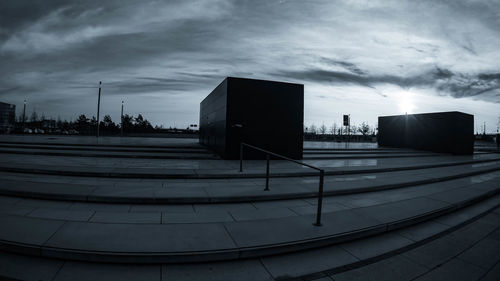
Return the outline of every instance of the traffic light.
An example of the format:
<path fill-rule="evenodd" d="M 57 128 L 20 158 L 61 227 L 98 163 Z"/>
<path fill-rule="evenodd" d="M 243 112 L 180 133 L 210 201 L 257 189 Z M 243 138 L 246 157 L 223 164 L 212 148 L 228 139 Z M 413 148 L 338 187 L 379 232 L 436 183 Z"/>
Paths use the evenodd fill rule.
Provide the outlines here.
<path fill-rule="evenodd" d="M 343 115 L 343 125 L 346 126 L 350 126 L 350 124 L 349 115 Z"/>

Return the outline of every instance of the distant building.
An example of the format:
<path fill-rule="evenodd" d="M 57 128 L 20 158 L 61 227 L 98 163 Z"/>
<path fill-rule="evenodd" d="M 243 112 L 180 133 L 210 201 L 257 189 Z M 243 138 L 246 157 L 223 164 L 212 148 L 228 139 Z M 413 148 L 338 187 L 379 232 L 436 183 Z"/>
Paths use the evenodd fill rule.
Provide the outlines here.
<path fill-rule="evenodd" d="M 304 85 L 298 84 L 242 78 L 227 77 L 200 103 L 200 131 L 199 142 L 214 150 L 224 159 L 238 159 L 241 141 L 294 159 L 301 159 L 303 150 L 303 125 Z M 245 149 L 244 157 L 256 159 L 266 157 L 262 153 L 249 149 Z"/>
<path fill-rule="evenodd" d="M 57 128 L 56 120 L 49 119 L 45 119 L 40 121 L 40 127 L 44 129 L 53 129 Z"/>
<path fill-rule="evenodd" d="M 474 116 L 469 114 L 453 111 L 455 112 L 446 112 L 419 114 L 414 114 L 378 117 L 378 142 L 379 146 L 383 146 L 405 148 L 409 148 L 421 150 L 425 150 L 442 153 L 463 154 L 472 154 L 474 146 Z"/>
<path fill-rule="evenodd" d="M 0 133 L 7 133 L 11 132 L 14 128 L 15 124 L 15 105 L 6 103 L 0 102 Z"/>

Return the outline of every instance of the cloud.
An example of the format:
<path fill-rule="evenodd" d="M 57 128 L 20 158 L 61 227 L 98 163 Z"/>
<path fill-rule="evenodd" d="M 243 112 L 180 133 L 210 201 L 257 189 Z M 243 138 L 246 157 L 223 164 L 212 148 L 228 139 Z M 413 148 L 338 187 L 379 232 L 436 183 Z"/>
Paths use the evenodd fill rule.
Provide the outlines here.
<path fill-rule="evenodd" d="M 98 6 L 95 2 L 69 3 L 63 6 L 55 5 L 53 10 L 43 16 L 39 16 L 36 21 L 27 20 L 23 27 L 15 31 L 0 47 L 0 51 L 9 53 L 30 52 L 45 53 L 65 49 L 75 45 L 91 41 L 100 37 L 113 36 L 136 33 L 151 33 L 162 32 L 178 28 L 186 22 L 208 22 L 215 19 L 224 14 L 231 8 L 228 1 L 222 0 L 211 1 L 205 0 L 199 0 L 194 3 L 189 3 L 185 1 L 177 1 L 159 2 L 155 1 L 143 2 L 125 1 L 127 2 L 115 1 L 110 2 L 105 6 Z"/>
<path fill-rule="evenodd" d="M 335 63 L 344 66 L 348 69 L 354 67 L 359 74 L 346 72 L 332 71 L 321 69 L 312 69 L 300 71 L 292 71 L 284 70 L 275 75 L 282 77 L 291 77 L 295 79 L 313 82 L 323 84 L 337 84 L 335 85 L 349 84 L 358 85 L 366 87 L 375 88 L 380 84 L 393 84 L 405 89 L 414 87 L 421 88 L 434 88 L 443 94 L 448 95 L 454 98 L 472 97 L 476 97 L 488 92 L 500 89 L 500 73 L 482 73 L 474 75 L 464 74 L 456 74 L 447 69 L 437 67 L 431 70 L 409 76 L 389 75 L 374 75 L 366 74 L 367 72 L 359 69 L 349 62 L 337 62 Z M 484 96 L 485 99 L 500 104 L 500 100 L 491 96 Z"/>
<path fill-rule="evenodd" d="M 385 86 L 418 90 L 427 94 L 448 98 L 450 103 L 471 98 L 495 104 L 500 101 L 499 91 L 500 31 L 500 3 L 494 0 L 476 1 L 374 1 L 352 0 L 285 1 L 209 0 L 181 1 L 127 0 L 93 1 L 62 0 L 0 1 L 0 90 L 0 98 L 15 103 L 27 98 L 47 110 L 60 111 L 64 102 L 74 107 L 66 114 L 87 110 L 85 101 L 74 105 L 74 100 L 94 95 L 98 81 L 102 80 L 107 99 L 136 98 L 128 107 L 138 111 L 162 110 L 179 114 L 167 119 L 196 118 L 200 100 L 228 75 L 306 83 L 306 95 L 314 105 L 318 99 L 325 104 L 333 103 L 329 93 L 345 88 L 363 93 L 355 103 L 362 110 L 376 102 L 362 99 L 370 94 L 385 101 L 392 95 L 385 92 Z M 324 114 L 319 110 L 309 110 L 305 119 Z M 376 107 L 382 112 L 390 110 L 387 104 Z M 319 92 L 308 94 L 309 88 Z M 165 119 L 158 114 L 158 123 Z M 183 114 L 177 113 L 182 104 Z M 154 96 L 154 103 L 146 104 Z"/>
<path fill-rule="evenodd" d="M 478 78 L 483 80 L 488 81 L 500 80 L 500 73 L 491 73 L 487 74 L 480 74 L 479 73 Z"/>
<path fill-rule="evenodd" d="M 341 66 L 343 68 L 351 72 L 352 73 L 359 75 L 364 75 L 365 73 L 365 71 L 361 70 L 356 64 L 349 62 L 336 60 L 328 58 L 321 58 L 321 60 L 328 64 L 333 65 Z"/>
<path fill-rule="evenodd" d="M 482 73 L 477 75 L 467 75 L 463 74 L 454 76 L 447 81 L 442 83 L 437 83 L 437 87 L 439 90 L 448 92 L 451 96 L 456 98 L 471 97 L 475 97 L 496 103 L 500 103 L 500 99 L 498 99 L 500 86 L 500 80 L 497 73 L 489 74 Z M 485 94 L 490 93 L 490 96 Z"/>
<path fill-rule="evenodd" d="M 18 86 L 14 86 L 16 87 L 4 88 L 0 89 L 0 96 L 2 96 L 2 95 L 14 92 L 20 89 L 22 87 Z"/>
<path fill-rule="evenodd" d="M 193 88 L 193 81 L 173 79 L 152 77 L 140 77 L 136 79 L 109 82 L 105 84 L 106 91 L 114 95 L 136 95 L 141 94 L 156 93 L 161 92 L 165 96 L 169 96 L 173 94 L 177 94 L 188 91 L 188 90 Z"/>

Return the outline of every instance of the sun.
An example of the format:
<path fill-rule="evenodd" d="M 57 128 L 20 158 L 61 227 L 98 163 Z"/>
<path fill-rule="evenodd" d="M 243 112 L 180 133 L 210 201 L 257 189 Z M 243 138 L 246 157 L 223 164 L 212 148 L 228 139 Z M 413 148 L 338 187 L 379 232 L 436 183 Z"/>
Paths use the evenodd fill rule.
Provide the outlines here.
<path fill-rule="evenodd" d="M 401 113 L 405 114 L 409 114 L 413 113 L 415 108 L 416 108 L 412 95 L 409 93 L 401 93 L 400 98 L 399 96 L 398 106 L 400 110 Z"/>

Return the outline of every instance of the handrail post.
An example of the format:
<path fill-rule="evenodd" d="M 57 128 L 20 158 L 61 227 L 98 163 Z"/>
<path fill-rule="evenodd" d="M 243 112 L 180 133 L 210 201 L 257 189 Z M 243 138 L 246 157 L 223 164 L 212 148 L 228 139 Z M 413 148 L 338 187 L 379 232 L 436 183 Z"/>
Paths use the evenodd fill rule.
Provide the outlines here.
<path fill-rule="evenodd" d="M 269 191 L 269 174 L 270 166 L 269 168 L 270 164 L 270 155 L 268 154 L 266 154 L 266 159 L 267 163 L 266 168 L 266 185 L 264 191 Z"/>
<path fill-rule="evenodd" d="M 240 165 L 239 172 L 240 172 L 244 171 L 242 170 L 243 168 L 243 143 L 240 143 Z"/>
<path fill-rule="evenodd" d="M 320 170 L 319 188 L 318 195 L 318 201 L 317 205 L 318 205 L 317 211 L 316 222 L 313 224 L 316 226 L 321 226 L 321 220 L 322 208 L 323 194 L 324 176 L 324 170 Z"/>
<path fill-rule="evenodd" d="M 296 163 L 319 171 L 320 173 L 318 195 L 316 222 L 313 223 L 313 225 L 318 226 L 322 225 L 321 221 L 322 211 L 322 205 L 324 193 L 324 170 L 319 168 L 284 156 L 256 147 L 252 145 L 241 142 L 240 145 L 240 173 L 244 169 L 242 168 L 243 164 L 243 146 L 247 146 L 252 149 L 262 152 L 266 154 L 266 182 L 264 191 L 269 191 L 270 167 L 270 156 L 272 156 Z"/>

